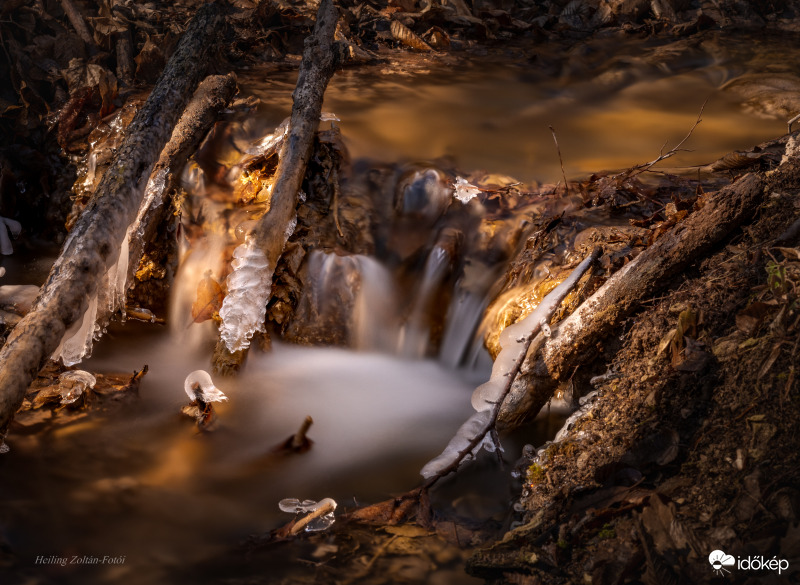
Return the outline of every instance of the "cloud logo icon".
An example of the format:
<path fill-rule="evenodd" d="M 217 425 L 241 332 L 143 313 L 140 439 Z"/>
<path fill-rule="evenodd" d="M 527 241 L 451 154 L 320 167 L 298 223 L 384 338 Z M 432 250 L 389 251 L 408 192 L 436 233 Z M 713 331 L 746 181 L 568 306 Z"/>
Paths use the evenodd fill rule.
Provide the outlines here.
<path fill-rule="evenodd" d="M 727 555 L 721 550 L 715 550 L 709 554 L 709 561 L 715 573 L 719 575 L 731 572 L 725 568 L 735 565 L 735 558 L 731 555 Z"/>

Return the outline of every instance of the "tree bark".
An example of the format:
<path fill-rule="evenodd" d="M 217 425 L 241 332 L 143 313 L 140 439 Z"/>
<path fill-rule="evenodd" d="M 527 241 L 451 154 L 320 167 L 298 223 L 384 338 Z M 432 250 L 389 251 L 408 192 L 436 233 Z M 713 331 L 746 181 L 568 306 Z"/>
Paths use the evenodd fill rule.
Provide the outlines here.
<path fill-rule="evenodd" d="M 337 65 L 334 36 L 339 13 L 331 0 L 321 0 L 314 31 L 306 40 L 302 61 L 295 90 L 293 94 L 293 105 L 288 132 L 279 151 L 280 161 L 276 170 L 276 180 L 269 196 L 270 208 L 249 236 L 255 244 L 264 254 L 273 273 L 285 246 L 287 227 L 295 216 L 299 192 L 313 145 L 320 118 L 325 91 Z M 221 340 L 215 351 L 215 369 L 233 374 L 246 357 L 246 351 L 230 352 Z"/>
<path fill-rule="evenodd" d="M 692 214 L 618 271 L 591 297 L 554 329 L 538 354 L 529 356 L 501 410 L 499 419 L 502 429 L 515 428 L 534 417 L 550 398 L 558 383 L 567 379 L 578 365 L 590 362 L 598 354 L 598 345 L 607 337 L 646 300 L 659 290 L 670 284 L 692 262 L 701 257 L 753 216 L 762 200 L 765 189 L 765 181 L 757 174 L 749 174 L 710 197 L 701 209 Z"/>
<path fill-rule="evenodd" d="M 169 138 L 178 118 L 204 73 L 204 69 L 219 34 L 222 21 L 219 8 L 214 4 L 206 4 L 198 10 L 145 104 L 129 126 L 128 134 L 91 200 L 67 239 L 33 308 L 13 331 L 0 352 L 0 429 L 5 430 L 22 400 L 29 383 L 57 347 L 67 329 L 82 317 L 90 297 L 96 292 L 100 280 L 117 259 L 129 225 L 135 218 L 142 199 L 144 183 L 161 150 Z"/>

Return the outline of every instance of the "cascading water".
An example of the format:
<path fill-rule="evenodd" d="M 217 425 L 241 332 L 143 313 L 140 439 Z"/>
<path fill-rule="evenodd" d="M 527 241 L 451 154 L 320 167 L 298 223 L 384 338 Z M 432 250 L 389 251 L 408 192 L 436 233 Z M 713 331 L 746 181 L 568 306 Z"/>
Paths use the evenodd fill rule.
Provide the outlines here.
<path fill-rule="evenodd" d="M 7 505 L 0 520 L 12 535 L 19 555 L 126 555 L 124 566 L 82 567 L 73 582 L 112 582 L 132 585 L 169 582 L 170 570 L 214 557 L 250 533 L 263 534 L 286 520 L 277 503 L 286 498 L 322 500 L 332 496 L 342 507 L 379 500 L 417 484 L 420 467 L 442 449 L 472 411 L 469 399 L 478 379 L 485 382 L 489 373 L 480 322 L 509 255 L 525 243 L 524 208 L 507 211 L 520 221 L 476 223 L 497 200 L 451 201 L 447 183 L 456 177 L 423 165 L 400 165 L 390 170 L 373 169 L 375 177 L 399 176 L 400 201 L 393 211 L 408 215 L 369 253 L 349 253 L 332 245 L 310 250 L 302 264 L 308 279 L 298 306 L 308 303 L 313 326 L 331 326 L 319 336 L 330 339 L 337 326 L 343 331 L 335 347 L 303 347 L 276 341 L 270 354 L 253 348 L 238 379 L 213 378 L 230 400 L 218 406 L 219 429 L 204 435 L 178 413 L 188 400 L 183 388 L 188 373 L 207 368 L 217 329 L 211 320 L 194 324 L 191 313 L 200 281 L 209 273 L 221 286 L 227 277 L 225 263 L 252 224 L 255 203 L 235 207 L 219 200 L 218 186 L 197 167 L 185 179 L 192 192 L 184 220 L 185 246 L 172 292 L 169 329 L 130 322 L 114 325 L 82 368 L 93 372 L 137 370 L 149 364 L 138 401 L 102 418 L 86 416 L 41 433 L 15 429 L 13 449 L 3 458 L 4 470 L 15 482 L 3 482 L 1 498 Z M 436 83 L 398 82 L 344 71 L 333 83 L 328 106 L 338 112 L 355 157 L 379 154 L 389 159 L 457 154 L 462 167 L 483 166 L 527 179 L 548 165 L 551 181 L 561 175 L 546 126 L 556 124 L 568 167 L 589 171 L 641 162 L 642 152 L 657 154 L 667 130 L 676 129 L 675 116 L 660 112 L 663 88 L 648 93 L 644 81 L 612 101 L 605 93 L 602 112 L 586 86 L 569 95 L 577 109 L 568 109 L 531 91 L 559 93 L 560 87 L 539 90 L 515 72 L 494 69 L 488 81 L 478 69 L 434 73 Z M 731 129 L 749 128 L 750 135 L 735 137 L 744 145 L 776 133 L 779 126 L 743 118 L 734 100 L 718 97 L 719 110 L 708 107 L 703 127 L 726 128 L 720 144 L 697 149 L 708 161 L 734 147 Z M 268 455 L 310 415 L 315 420 L 308 435 L 315 443 L 308 453 L 277 461 Z M 600 138 L 623 135 L 658 135 L 647 145 L 631 142 L 630 152 L 598 157 Z M 700 78 L 683 79 L 671 101 L 687 104 L 683 96 L 710 91 Z M 465 234 L 461 252 L 441 244 L 440 234 L 450 226 Z M 265 107 L 258 125 L 277 126 L 288 108 L 272 113 Z M 681 123 L 693 120 L 699 102 L 682 106 Z M 349 90 L 354 83 L 377 93 L 370 101 Z M 633 101 L 648 126 L 645 133 L 630 113 Z M 396 192 L 379 183 L 376 198 L 390 199 Z M 464 366 L 477 362 L 480 370 L 465 383 Z M 544 268 L 520 286 L 532 286 L 548 274 Z M 503 108 L 489 111 L 502 83 Z M 70 576 L 56 567 L 53 582 L 70 582 Z M 475 258 L 476 241 L 494 253 Z M 289 335 L 303 324 L 281 324 Z"/>

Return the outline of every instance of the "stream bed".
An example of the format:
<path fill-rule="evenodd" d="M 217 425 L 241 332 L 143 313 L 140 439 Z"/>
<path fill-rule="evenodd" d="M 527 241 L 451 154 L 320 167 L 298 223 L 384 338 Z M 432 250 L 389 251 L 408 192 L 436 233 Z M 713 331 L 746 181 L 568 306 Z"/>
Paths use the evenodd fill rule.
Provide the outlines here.
<path fill-rule="evenodd" d="M 265 533 L 290 519 L 278 509 L 278 500 L 334 498 L 343 508 L 379 501 L 420 484 L 419 469 L 442 449 L 457 428 L 471 413 L 471 390 L 489 377 L 490 360 L 478 343 L 468 361 L 399 350 L 396 342 L 361 349 L 295 346 L 275 340 L 271 354 L 253 353 L 238 378 L 214 378 L 230 400 L 218 408 L 219 425 L 214 433 L 200 433 L 179 411 L 187 401 L 182 382 L 190 371 L 208 368 L 215 330 L 209 322 L 190 328 L 129 323 L 113 325 L 81 368 L 99 372 L 130 372 L 149 365 L 137 401 L 102 417 L 90 417 L 40 433 L 8 435 L 11 451 L 0 459 L 1 540 L 9 541 L 20 558 L 31 560 L 20 583 L 118 583 L 129 585 L 174 582 L 172 572 L 222 554 L 252 534 Z M 476 57 L 459 69 L 420 59 L 401 74 L 391 73 L 392 64 L 337 74 L 329 88 L 324 109 L 334 113 L 351 157 L 362 166 L 382 162 L 439 164 L 442 160 L 459 169 L 509 175 L 527 183 L 558 183 L 562 171 L 549 126 L 555 127 L 568 178 L 645 163 L 686 136 L 705 101 L 703 120 L 684 151 L 669 162 L 670 168 L 707 164 L 734 149 L 743 149 L 785 132 L 783 113 L 745 106 L 742 94 L 722 87 L 743 74 L 764 72 L 754 54 L 742 55 L 721 41 L 715 54 L 691 47 L 661 67 L 646 60 L 655 48 L 621 45 L 592 72 L 588 66 L 570 72 L 568 65 L 583 59 L 589 64 L 611 45 L 589 45 L 581 55 L 507 65 L 503 55 Z M 288 114 L 294 77 L 285 73 L 260 82 L 256 70 L 239 74 L 242 92 L 263 100 L 257 116 L 242 129 L 253 139 L 271 131 Z M 282 459 L 268 457 L 271 448 L 293 434 L 307 414 L 315 420 L 308 435 L 315 443 L 308 453 Z M 507 461 L 513 464 L 525 442 L 541 443 L 554 433 L 565 412 L 554 412 L 526 435 L 504 442 Z M 483 336 L 475 330 L 486 302 L 476 303 L 470 316 L 450 311 L 444 327 L 472 347 Z M 397 322 L 379 315 L 393 310 L 388 299 L 376 298 L 365 319 L 373 319 L 376 336 L 398 337 Z M 513 495 L 505 483 L 490 497 L 469 509 L 502 517 Z M 402 302 L 412 306 L 419 286 L 407 285 Z M 449 572 L 448 582 L 478 582 L 462 574 Z M 15 283 L 6 275 L 3 284 L 31 283 L 30 275 Z M 400 288 L 389 276 L 385 288 Z"/>

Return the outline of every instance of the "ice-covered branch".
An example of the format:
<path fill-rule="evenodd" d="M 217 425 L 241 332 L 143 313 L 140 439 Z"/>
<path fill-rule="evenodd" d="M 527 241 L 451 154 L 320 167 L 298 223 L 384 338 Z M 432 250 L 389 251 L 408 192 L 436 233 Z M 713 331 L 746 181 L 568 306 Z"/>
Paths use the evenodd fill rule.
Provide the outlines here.
<path fill-rule="evenodd" d="M 203 76 L 205 67 L 216 44 L 223 20 L 220 7 L 215 3 L 209 3 L 198 9 L 152 92 L 129 126 L 124 142 L 119 148 L 92 198 L 73 228 L 33 308 L 14 329 L 0 352 L 0 430 L 5 429 L 23 399 L 29 383 L 64 338 L 64 334 L 74 323 L 83 321 L 91 298 L 96 299 L 101 280 L 118 261 L 128 228 L 135 218 L 141 202 L 145 183 L 161 150 L 168 140 L 180 114 Z"/>
<path fill-rule="evenodd" d="M 242 259 L 247 252 L 254 268 L 241 277 L 235 273 L 246 268 L 251 262 L 239 261 L 228 281 L 228 294 L 219 313 L 222 319 L 221 334 L 216 361 L 218 371 L 226 368 L 222 364 L 230 361 L 230 354 L 248 348 L 253 333 L 263 329 L 272 278 L 289 234 L 293 231 L 299 191 L 311 153 L 314 137 L 319 124 L 324 93 L 335 68 L 334 33 L 339 13 L 331 0 L 321 0 L 314 30 L 306 40 L 303 57 L 293 98 L 293 106 L 288 130 L 280 145 L 279 161 L 271 191 L 262 199 L 270 201 L 269 210 L 261 219 L 249 236 L 246 244 L 237 250 Z M 220 352 L 220 347 L 229 353 Z"/>
<path fill-rule="evenodd" d="M 502 403 L 508 394 L 537 334 L 542 333 L 541 340 L 549 334 L 549 322 L 563 300 L 593 263 L 600 255 L 601 249 L 597 248 L 579 264 L 568 277 L 546 296 L 533 312 L 521 321 L 506 328 L 500 336 L 501 351 L 496 358 L 489 381 L 475 389 L 472 398 L 472 404 L 476 411 L 459 429 L 442 453 L 423 467 L 420 473 L 427 480 L 426 487 L 431 486 L 441 478 L 458 469 L 461 463 L 469 457 L 474 457 L 481 447 L 495 448 L 490 432 L 494 430 Z"/>

